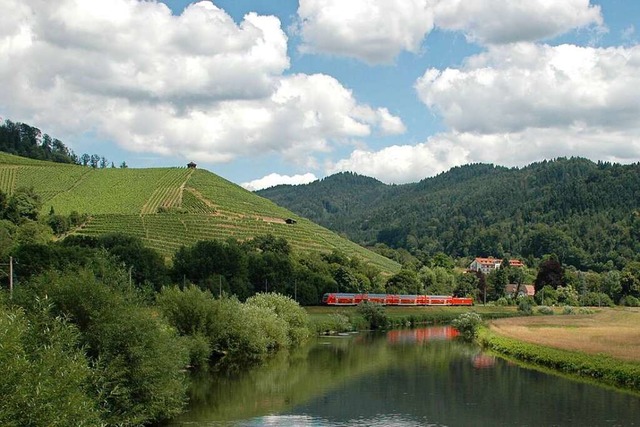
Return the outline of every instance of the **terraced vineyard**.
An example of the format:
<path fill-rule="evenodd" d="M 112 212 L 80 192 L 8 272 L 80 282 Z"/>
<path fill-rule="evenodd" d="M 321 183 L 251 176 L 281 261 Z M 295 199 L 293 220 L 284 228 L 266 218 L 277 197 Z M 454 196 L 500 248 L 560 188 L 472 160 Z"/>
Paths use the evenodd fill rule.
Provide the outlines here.
<path fill-rule="evenodd" d="M 44 198 L 43 215 L 53 206 L 56 213 L 67 214 L 73 211 L 90 214 L 90 220 L 73 233 L 85 235 L 98 235 L 114 232 L 123 232 L 140 237 L 149 246 L 169 256 L 181 246 L 190 245 L 200 240 L 233 238 L 243 240 L 269 233 L 286 239 L 298 250 L 327 252 L 337 249 L 351 255 L 355 255 L 387 272 L 399 271 L 398 264 L 342 238 L 334 233 L 313 223 L 210 172 L 198 169 L 176 168 L 130 169 L 97 169 L 29 160 L 3 154 L 0 158 L 0 189 L 9 193 L 20 187 L 31 187 Z M 286 219 L 295 219 L 295 224 L 287 224 Z"/>

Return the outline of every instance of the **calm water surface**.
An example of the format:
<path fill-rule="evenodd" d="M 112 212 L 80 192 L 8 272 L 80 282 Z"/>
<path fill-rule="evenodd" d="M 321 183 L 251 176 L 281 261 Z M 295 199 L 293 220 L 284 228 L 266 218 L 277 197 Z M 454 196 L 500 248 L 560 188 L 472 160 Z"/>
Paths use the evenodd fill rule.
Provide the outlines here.
<path fill-rule="evenodd" d="M 231 377 L 204 377 L 195 382 L 192 394 L 192 403 L 187 413 L 173 422 L 172 426 L 490 426 L 640 426 L 640 397 L 622 393 L 521 368 L 483 354 L 477 348 L 449 339 L 452 331 L 447 326 L 405 331 L 392 331 L 386 334 L 363 334 L 346 337 L 321 338 L 300 352 L 280 357 L 267 366 Z"/>

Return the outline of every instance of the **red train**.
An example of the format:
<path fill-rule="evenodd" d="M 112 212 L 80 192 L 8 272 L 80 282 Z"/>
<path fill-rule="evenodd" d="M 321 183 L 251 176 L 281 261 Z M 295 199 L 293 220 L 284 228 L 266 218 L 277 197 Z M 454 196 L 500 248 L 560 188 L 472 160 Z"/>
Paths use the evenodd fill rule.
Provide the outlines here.
<path fill-rule="evenodd" d="M 363 301 L 367 301 L 386 305 L 409 306 L 469 306 L 473 305 L 473 299 L 465 297 L 442 296 L 426 295 L 407 295 L 385 294 L 371 294 L 365 293 L 361 294 L 351 293 L 327 293 L 323 295 L 322 303 L 328 305 L 357 305 Z"/>

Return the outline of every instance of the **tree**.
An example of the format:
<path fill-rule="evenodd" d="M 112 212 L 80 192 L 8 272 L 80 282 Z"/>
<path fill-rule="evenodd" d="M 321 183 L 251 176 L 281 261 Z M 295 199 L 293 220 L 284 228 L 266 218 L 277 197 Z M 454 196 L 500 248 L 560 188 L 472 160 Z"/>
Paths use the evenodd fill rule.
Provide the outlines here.
<path fill-rule="evenodd" d="M 555 289 L 559 286 L 564 285 L 564 269 L 556 256 L 552 254 L 546 257 L 540 264 L 536 278 L 534 283 L 535 285 L 536 292 L 545 286 L 549 285 Z"/>
<path fill-rule="evenodd" d="M 402 268 L 399 272 L 388 279 L 386 286 L 386 292 L 393 294 L 416 294 L 421 293 L 422 287 L 417 274 L 414 270 L 407 268 Z"/>
<path fill-rule="evenodd" d="M 88 166 L 91 160 L 91 156 L 87 153 L 83 153 L 80 157 L 80 161 L 83 167 L 84 166 Z"/>

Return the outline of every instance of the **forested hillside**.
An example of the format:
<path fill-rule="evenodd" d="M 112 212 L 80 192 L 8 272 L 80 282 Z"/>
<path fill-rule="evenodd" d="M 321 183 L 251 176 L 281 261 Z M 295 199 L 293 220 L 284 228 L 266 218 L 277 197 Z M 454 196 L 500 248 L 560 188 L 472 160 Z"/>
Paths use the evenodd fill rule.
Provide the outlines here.
<path fill-rule="evenodd" d="M 385 244 L 393 248 L 404 248 L 422 259 L 443 252 L 454 257 L 481 256 L 519 256 L 532 259 L 554 252 L 565 263 L 579 268 L 600 271 L 614 267 L 622 268 L 629 260 L 640 260 L 640 164 L 623 165 L 604 162 L 595 163 L 583 158 L 560 158 L 553 161 L 543 161 L 518 169 L 479 164 L 457 167 L 435 177 L 404 185 L 385 185 L 375 180 L 349 173 L 341 173 L 307 185 L 274 187 L 257 193 L 314 221 L 365 245 Z"/>

